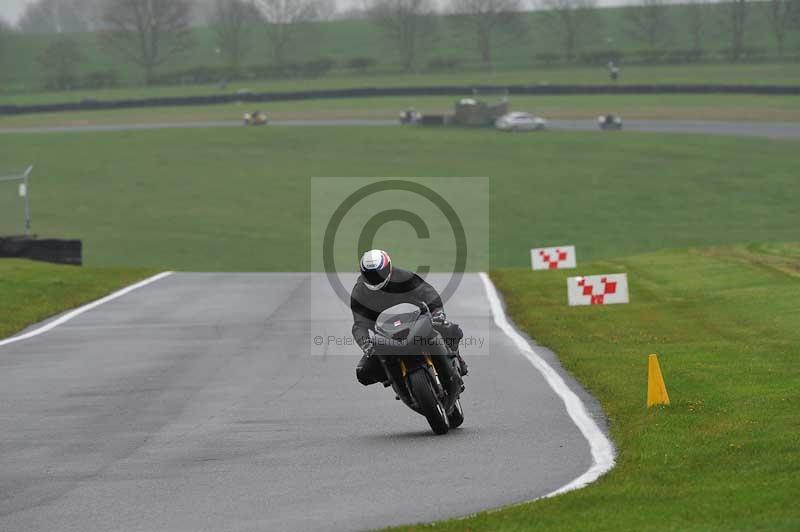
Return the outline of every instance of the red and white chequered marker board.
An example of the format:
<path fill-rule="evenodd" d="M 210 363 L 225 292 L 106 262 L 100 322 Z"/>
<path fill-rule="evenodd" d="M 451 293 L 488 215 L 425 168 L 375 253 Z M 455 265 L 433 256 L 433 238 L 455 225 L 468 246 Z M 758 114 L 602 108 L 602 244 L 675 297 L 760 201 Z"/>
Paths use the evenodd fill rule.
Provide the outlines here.
<path fill-rule="evenodd" d="M 576 254 L 574 246 L 562 246 L 560 247 L 536 248 L 531 250 L 531 254 L 532 270 L 563 269 L 576 268 Z"/>
<path fill-rule="evenodd" d="M 627 274 L 609 274 L 607 275 L 600 275 L 568 278 L 567 282 L 568 288 L 568 301 L 570 306 L 583 305 L 597 305 L 629 303 L 629 296 L 627 278 Z"/>

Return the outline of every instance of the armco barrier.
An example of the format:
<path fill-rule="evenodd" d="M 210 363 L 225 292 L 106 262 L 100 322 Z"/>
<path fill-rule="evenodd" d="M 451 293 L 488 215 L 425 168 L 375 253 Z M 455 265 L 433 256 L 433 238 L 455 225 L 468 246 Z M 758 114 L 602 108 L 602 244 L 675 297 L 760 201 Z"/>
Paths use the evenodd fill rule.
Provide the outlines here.
<path fill-rule="evenodd" d="M 233 93 L 201 96 L 152 98 L 125 100 L 87 100 L 80 102 L 33 105 L 10 105 L 0 106 L 0 115 L 15 115 L 72 111 L 107 110 L 133 108 L 212 105 L 240 102 L 263 102 L 401 96 L 457 96 L 471 95 L 475 91 L 506 91 L 512 95 L 581 95 L 604 94 L 741 94 L 764 95 L 800 95 L 800 86 L 742 85 L 541 85 L 460 85 L 425 87 L 363 88 L 337 89 L 305 91 L 238 94 Z"/>
<path fill-rule="evenodd" d="M 40 239 L 26 237 L 0 237 L 0 258 L 23 258 L 61 264 L 82 265 L 82 240 Z"/>

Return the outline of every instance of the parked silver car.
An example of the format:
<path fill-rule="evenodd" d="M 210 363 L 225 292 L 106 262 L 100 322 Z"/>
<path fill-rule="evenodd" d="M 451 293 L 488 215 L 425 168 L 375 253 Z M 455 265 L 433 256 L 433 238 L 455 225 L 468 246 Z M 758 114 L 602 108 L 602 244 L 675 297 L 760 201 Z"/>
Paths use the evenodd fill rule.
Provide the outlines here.
<path fill-rule="evenodd" d="M 544 118 L 534 116 L 529 113 L 523 112 L 512 112 L 502 116 L 495 121 L 495 126 L 498 130 L 511 132 L 526 131 L 533 131 L 545 129 L 547 122 Z"/>

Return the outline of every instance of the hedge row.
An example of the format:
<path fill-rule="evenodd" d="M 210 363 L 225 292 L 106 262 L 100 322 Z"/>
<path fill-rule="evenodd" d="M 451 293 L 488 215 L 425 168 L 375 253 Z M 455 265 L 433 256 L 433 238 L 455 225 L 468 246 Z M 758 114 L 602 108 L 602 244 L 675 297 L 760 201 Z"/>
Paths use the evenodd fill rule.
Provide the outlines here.
<path fill-rule="evenodd" d="M 223 83 L 227 81 L 271 80 L 280 79 L 315 78 L 323 77 L 336 68 L 362 74 L 376 67 L 378 60 L 370 57 L 354 57 L 340 64 L 331 58 L 320 58 L 304 62 L 293 62 L 278 66 L 250 66 L 234 71 L 229 68 L 203 66 L 163 73 L 150 82 L 155 85 L 181 85 L 215 83 Z M 663 65 L 670 64 L 694 64 L 704 62 L 729 61 L 733 54 L 730 50 L 708 51 L 687 49 L 681 50 L 652 49 L 627 52 L 610 49 L 583 53 L 578 55 L 572 63 L 593 66 L 604 65 L 613 60 L 617 65 L 647 64 Z M 95 72 L 77 80 L 48 80 L 47 89 L 111 88 L 117 85 L 116 72 Z M 458 57 L 434 57 L 425 64 L 425 69 L 432 72 L 451 71 L 476 65 L 467 65 Z M 540 66 L 564 65 L 568 63 L 560 53 L 537 53 L 533 58 L 534 64 Z M 760 48 L 747 48 L 741 52 L 740 62 L 760 62 L 772 59 L 767 50 Z"/>
<path fill-rule="evenodd" d="M 237 71 L 223 67 L 196 67 L 188 69 L 173 71 L 160 75 L 153 79 L 151 83 L 157 85 L 170 85 L 208 83 L 213 83 L 228 80 L 250 80 L 273 79 L 306 78 L 313 78 L 325 76 L 336 66 L 335 60 L 328 58 L 322 58 L 302 63 L 289 63 L 279 66 L 251 66 Z"/>
<path fill-rule="evenodd" d="M 292 62 L 279 66 L 272 65 L 264 66 L 250 66 L 237 70 L 224 67 L 197 67 L 167 72 L 154 78 L 150 83 L 154 85 L 173 85 L 211 83 L 230 81 L 265 80 L 307 78 L 318 78 L 327 75 L 336 67 L 343 67 L 348 70 L 359 73 L 365 73 L 379 64 L 376 59 L 368 57 L 357 57 L 349 60 L 340 66 L 333 58 L 321 58 L 305 62 Z M 452 57 L 438 57 L 430 60 L 426 65 L 428 71 L 452 71 L 462 66 L 462 60 Z"/>
<path fill-rule="evenodd" d="M 617 50 L 602 50 L 584 53 L 580 54 L 577 58 L 578 63 L 588 65 L 606 64 L 610 59 L 616 63 L 657 65 L 666 64 L 689 64 L 705 62 L 713 62 L 732 61 L 734 57 L 733 50 L 727 49 L 713 51 L 690 49 L 648 49 L 629 52 L 624 52 Z M 763 48 L 745 48 L 740 51 L 738 61 L 743 62 L 763 62 L 773 59 L 768 50 Z M 537 54 L 536 59 L 539 63 L 552 64 L 564 63 L 564 58 L 558 54 Z"/>
<path fill-rule="evenodd" d="M 100 89 L 115 88 L 118 84 L 118 75 L 116 71 L 104 71 L 92 72 L 81 77 L 68 74 L 48 77 L 45 82 L 45 88 L 49 90 Z"/>

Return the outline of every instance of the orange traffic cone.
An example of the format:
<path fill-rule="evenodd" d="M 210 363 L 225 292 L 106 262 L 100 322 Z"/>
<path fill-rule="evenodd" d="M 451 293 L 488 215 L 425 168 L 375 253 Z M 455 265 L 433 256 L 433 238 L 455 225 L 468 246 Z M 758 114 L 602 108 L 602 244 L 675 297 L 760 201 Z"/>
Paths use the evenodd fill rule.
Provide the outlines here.
<path fill-rule="evenodd" d="M 648 378 L 647 401 L 647 407 L 662 404 L 670 405 L 670 402 L 656 353 L 648 356 Z"/>

